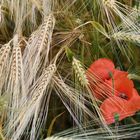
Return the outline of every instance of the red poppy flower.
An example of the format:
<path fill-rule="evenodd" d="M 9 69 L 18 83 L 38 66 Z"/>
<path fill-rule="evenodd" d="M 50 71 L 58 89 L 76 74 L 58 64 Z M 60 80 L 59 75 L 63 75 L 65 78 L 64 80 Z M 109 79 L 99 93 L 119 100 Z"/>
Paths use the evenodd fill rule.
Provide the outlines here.
<path fill-rule="evenodd" d="M 140 110 L 140 97 L 134 87 L 133 81 L 127 78 L 128 74 L 127 72 L 116 70 L 114 65 L 112 61 L 108 59 L 104 58 L 101 58 L 93 63 L 87 71 L 87 76 L 89 80 L 90 86 L 91 87 L 93 91 L 93 95 L 98 99 L 103 101 L 103 102 L 100 107 L 100 108 L 107 123 L 108 124 L 114 123 L 115 121 L 115 115 L 117 114 L 119 117 L 119 121 L 129 116 L 130 116 L 134 115 L 136 111 Z M 88 75 L 92 74 L 93 76 L 93 78 Z"/>
<path fill-rule="evenodd" d="M 96 98 L 103 101 L 105 98 L 110 97 L 114 95 L 115 95 L 119 96 L 123 98 L 127 98 L 131 96 L 132 91 L 133 87 L 134 86 L 132 81 L 127 78 L 128 73 L 126 72 L 125 72 L 118 70 L 114 70 L 114 73 L 112 74 L 112 78 L 111 78 L 108 80 L 105 79 L 105 81 L 99 83 L 95 86 L 94 87 L 94 91 L 93 93 Z"/>
<path fill-rule="evenodd" d="M 110 73 L 114 73 L 113 72 L 115 68 L 115 67 L 112 61 L 108 59 L 104 58 L 100 58 L 102 59 L 99 59 L 93 62 L 87 71 L 91 73 L 95 78 L 105 80 L 106 79 L 110 79 Z"/>
<path fill-rule="evenodd" d="M 123 99 L 116 96 L 112 96 L 114 97 L 110 97 L 105 100 L 101 105 L 100 108 L 102 112 L 102 114 L 107 124 L 110 124 L 115 122 L 115 117 L 117 114 L 118 118 L 118 122 L 119 121 L 129 116 L 131 116 L 135 114 L 135 111 L 133 107 L 130 103 L 129 101 Z"/>
<path fill-rule="evenodd" d="M 114 95 L 115 96 L 110 97 L 105 100 L 104 101 L 101 105 L 100 108 L 105 119 L 108 125 L 109 124 L 114 123 L 115 121 L 115 115 L 116 113 L 119 117 L 119 121 L 127 117 L 131 116 L 135 114 L 135 112 L 140 110 L 140 97 L 136 89 L 133 88 L 132 93 L 132 95 L 130 99 L 128 100 L 124 99 Z"/>
<path fill-rule="evenodd" d="M 132 80 L 129 80 L 127 77 L 123 76 L 121 77 L 117 76 L 119 77 L 114 77 L 114 79 L 107 80 L 105 81 L 108 86 L 110 85 L 111 90 L 109 94 L 108 92 L 108 96 L 111 96 L 113 94 L 117 96 L 128 100 L 129 99 L 131 98 L 133 90 L 134 85 Z M 112 94 L 111 92 L 112 90 Z"/>

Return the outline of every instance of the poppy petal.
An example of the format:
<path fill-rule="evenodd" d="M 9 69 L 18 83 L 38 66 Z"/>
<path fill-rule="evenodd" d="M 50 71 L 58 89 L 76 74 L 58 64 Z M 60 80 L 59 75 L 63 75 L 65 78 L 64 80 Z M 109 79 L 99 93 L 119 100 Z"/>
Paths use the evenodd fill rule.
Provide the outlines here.
<path fill-rule="evenodd" d="M 119 75 L 117 79 L 117 77 L 114 79 L 106 80 L 106 83 L 111 86 L 114 90 L 114 94 L 117 96 L 120 96 L 121 98 L 121 94 L 124 95 L 122 94 L 126 95 L 126 96 L 129 100 L 132 96 L 132 93 L 134 85 L 132 80 L 130 80 L 126 77 L 125 76 L 119 77 Z"/>
<path fill-rule="evenodd" d="M 129 116 L 131 116 L 135 114 L 135 111 L 134 111 L 132 106 L 131 105 L 128 101 L 120 98 L 116 96 L 111 97 L 107 98 L 101 105 L 100 108 L 102 112 L 104 118 L 107 124 L 110 124 L 115 122 L 115 114 L 118 114 L 119 116 L 119 121 Z"/>
<path fill-rule="evenodd" d="M 118 79 L 118 77 L 121 78 L 123 77 L 127 77 L 128 76 L 128 72 L 122 71 L 115 69 L 113 75 L 113 76 L 114 79 Z"/>
<path fill-rule="evenodd" d="M 130 102 L 134 107 L 136 111 L 139 111 L 140 109 L 140 97 L 136 89 L 134 87 L 133 89 L 132 96 L 130 100 Z"/>
<path fill-rule="evenodd" d="M 101 58 L 97 60 L 92 63 L 88 70 L 88 71 L 92 73 L 95 77 L 103 80 L 111 78 L 110 77 L 110 73 L 114 73 L 113 72 L 115 68 L 115 67 L 112 61 L 108 59 L 104 58 Z"/>

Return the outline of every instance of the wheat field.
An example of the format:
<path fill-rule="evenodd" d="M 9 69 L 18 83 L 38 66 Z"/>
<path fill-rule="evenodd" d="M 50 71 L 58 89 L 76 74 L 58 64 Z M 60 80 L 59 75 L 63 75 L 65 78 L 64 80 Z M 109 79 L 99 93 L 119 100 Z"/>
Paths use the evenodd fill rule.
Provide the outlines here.
<path fill-rule="evenodd" d="M 109 139 L 113 140 L 124 139 L 140 139 L 140 46 L 140 4 L 139 0 L 0 0 L 0 139 L 3 140 L 91 140 L 102 140 Z"/>

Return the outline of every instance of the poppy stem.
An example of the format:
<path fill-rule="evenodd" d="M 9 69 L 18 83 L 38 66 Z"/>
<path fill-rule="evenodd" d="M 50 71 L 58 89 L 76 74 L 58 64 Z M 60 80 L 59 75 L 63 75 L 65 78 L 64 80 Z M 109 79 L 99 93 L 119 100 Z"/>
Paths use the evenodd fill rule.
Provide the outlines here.
<path fill-rule="evenodd" d="M 117 113 L 114 114 L 115 125 L 116 135 L 118 135 L 118 132 L 119 120 L 120 115 Z"/>

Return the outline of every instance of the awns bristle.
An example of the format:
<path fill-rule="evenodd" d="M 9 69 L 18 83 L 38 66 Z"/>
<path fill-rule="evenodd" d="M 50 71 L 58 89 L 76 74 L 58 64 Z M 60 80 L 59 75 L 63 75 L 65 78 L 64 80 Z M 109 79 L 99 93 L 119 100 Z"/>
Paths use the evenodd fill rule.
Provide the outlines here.
<path fill-rule="evenodd" d="M 54 74 L 56 70 L 56 64 L 50 64 L 48 57 L 50 50 L 50 45 L 55 22 L 53 14 L 52 13 L 47 16 L 45 16 L 42 24 L 37 30 L 31 37 L 27 43 L 25 40 L 25 44 L 22 44 L 23 40 L 17 33 L 13 39 L 9 41 L 9 43 L 4 45 L 0 50 L 0 67 L 1 67 L 0 71 L 0 75 L 3 80 L 0 84 L 0 90 L 5 90 L 4 93 L 8 93 L 10 98 L 9 99 L 9 105 L 10 109 L 8 112 L 7 123 L 5 127 L 5 134 L 6 138 L 16 140 L 21 138 L 28 128 L 28 124 L 32 121 L 31 130 L 31 135 L 26 139 L 34 140 L 40 131 L 36 130 L 40 130 L 43 123 L 47 117 L 47 112 L 49 104 L 49 100 L 46 102 L 43 101 L 47 98 L 49 99 L 51 93 L 48 85 L 49 85 Z M 47 106 L 46 109 L 46 115 L 42 117 L 45 119 L 43 120 L 38 119 L 41 115 L 40 108 L 43 102 L 44 102 L 43 106 Z M 25 46 L 23 45 L 28 44 Z"/>
<path fill-rule="evenodd" d="M 20 138 L 24 133 L 24 132 L 31 120 L 33 120 L 33 122 L 31 126 L 31 129 L 30 140 L 34 140 L 36 135 L 37 135 L 38 131 L 37 130 L 42 126 L 36 127 L 39 120 L 38 120 L 37 116 L 39 116 L 40 111 L 39 111 L 41 103 L 42 103 L 43 97 L 46 93 L 47 97 L 49 93 L 45 92 L 48 85 L 51 81 L 51 79 L 54 74 L 56 70 L 56 66 L 53 64 L 51 65 L 45 69 L 43 73 L 33 86 L 31 88 L 30 95 L 31 97 L 26 100 L 23 100 L 23 104 L 22 102 L 20 103 L 22 108 L 20 108 L 14 119 L 10 119 L 9 126 L 9 127 L 11 131 L 7 133 L 6 136 L 16 140 Z M 12 131 L 13 129 L 14 131 L 13 133 Z M 48 106 L 48 104 L 45 105 Z M 14 128 L 16 127 L 17 129 Z M 41 121 L 43 121 L 42 119 Z"/>
<path fill-rule="evenodd" d="M 28 89 L 28 88 L 31 84 L 37 77 L 38 72 L 40 72 L 40 74 L 45 67 L 48 62 L 48 57 L 50 49 L 50 45 L 52 36 L 52 34 L 54 27 L 55 23 L 55 19 L 53 15 L 54 14 L 49 14 L 48 16 L 44 17 L 44 20 L 42 24 L 37 30 L 37 31 L 33 33 L 29 39 L 28 43 L 24 51 L 23 57 L 23 61 L 25 73 L 26 88 Z"/>

